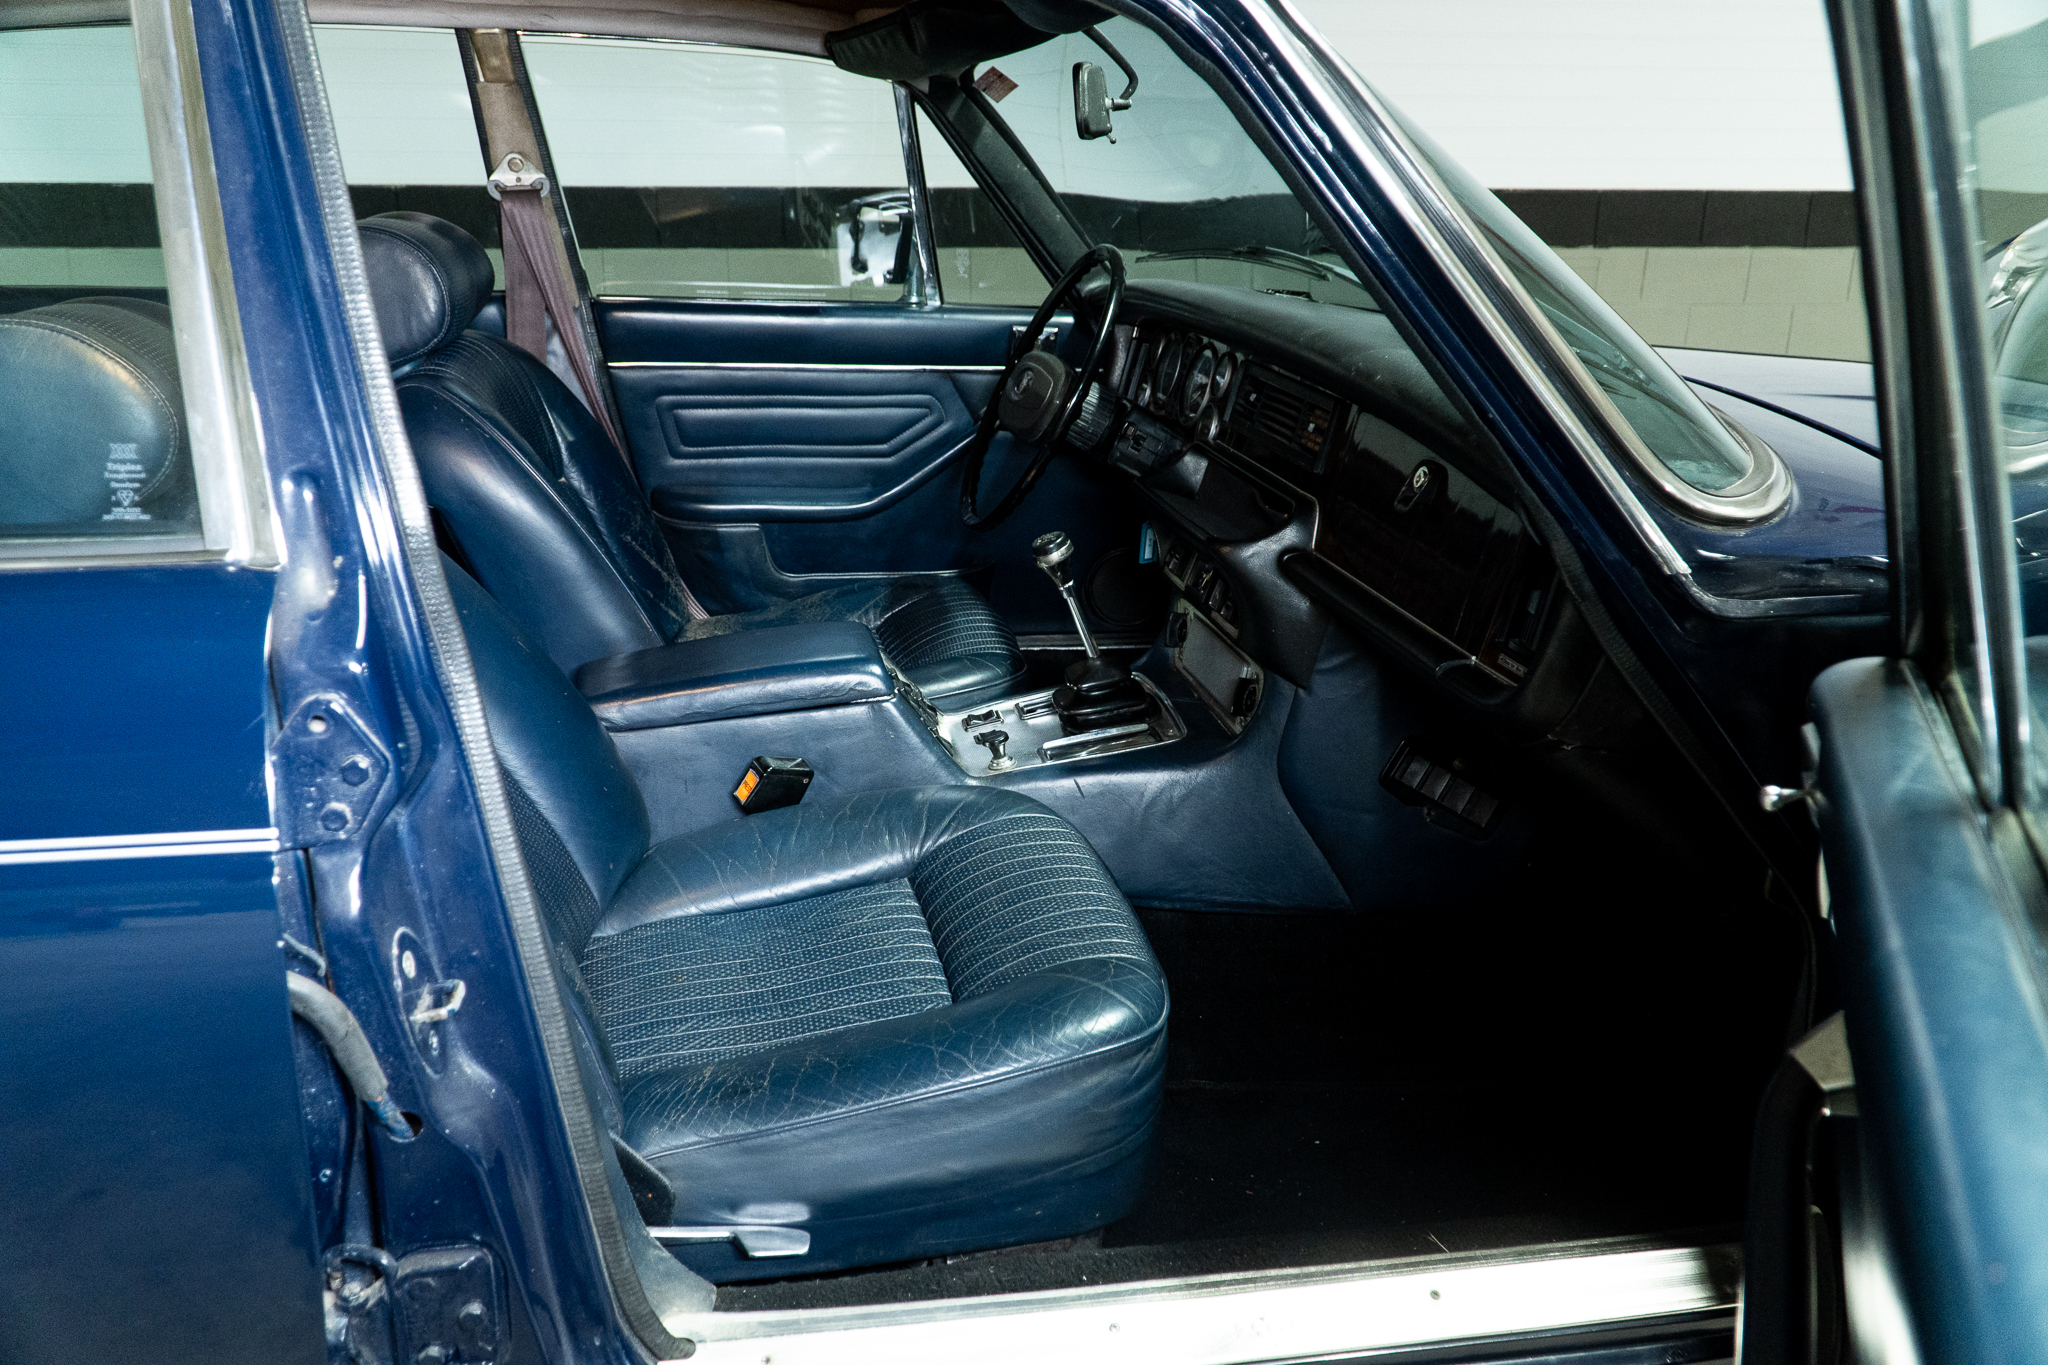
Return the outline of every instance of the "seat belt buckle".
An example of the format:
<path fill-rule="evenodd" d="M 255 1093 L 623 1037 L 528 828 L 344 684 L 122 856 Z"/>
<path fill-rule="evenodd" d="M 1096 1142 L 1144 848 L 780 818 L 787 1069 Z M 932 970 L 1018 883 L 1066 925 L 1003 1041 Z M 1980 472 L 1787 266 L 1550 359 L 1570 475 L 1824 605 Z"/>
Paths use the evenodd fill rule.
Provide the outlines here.
<path fill-rule="evenodd" d="M 800 758 L 757 756 L 750 763 L 733 794 L 744 814 L 753 814 L 799 804 L 816 774 L 810 765 Z"/>
<path fill-rule="evenodd" d="M 549 178 L 522 155 L 515 152 L 506 155 L 488 177 L 487 188 L 493 199 L 502 200 L 503 191 L 534 190 L 545 196 L 549 188 Z"/>

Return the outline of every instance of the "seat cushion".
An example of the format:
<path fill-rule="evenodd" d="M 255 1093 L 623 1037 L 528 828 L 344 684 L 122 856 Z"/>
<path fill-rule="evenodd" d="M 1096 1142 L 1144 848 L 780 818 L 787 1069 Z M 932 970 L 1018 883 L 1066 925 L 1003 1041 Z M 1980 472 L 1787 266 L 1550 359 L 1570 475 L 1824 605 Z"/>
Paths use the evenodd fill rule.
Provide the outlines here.
<path fill-rule="evenodd" d="M 680 638 L 693 639 L 779 625 L 845 619 L 869 626 L 888 661 L 941 710 L 963 710 L 1013 693 L 1024 679 L 1024 662 L 1013 631 L 968 583 L 953 577 L 915 576 L 854 582 L 756 611 L 723 615 L 691 623 Z"/>
<path fill-rule="evenodd" d="M 818 1271 L 1068 1235 L 1119 1217 L 1137 1196 L 1163 1076 L 1167 999 L 1164 980 L 1135 918 L 1086 841 L 1058 816 L 1027 798 L 998 789 L 962 787 L 871 793 L 749 817 L 657 845 L 620 889 L 582 957 L 582 976 L 621 1078 L 625 1139 L 672 1182 L 677 1223 L 789 1222 L 812 1233 L 812 1251 L 800 1261 L 743 1261 L 721 1244 L 677 1249 L 699 1271 L 721 1281 Z"/>
<path fill-rule="evenodd" d="M 581 967 L 621 1080 L 720 1060 L 871 1022 L 916 1014 L 953 1004 L 953 995 L 921 908 L 907 879 L 896 879 L 795 900 L 766 912 L 683 916 L 661 919 L 593 940 Z"/>

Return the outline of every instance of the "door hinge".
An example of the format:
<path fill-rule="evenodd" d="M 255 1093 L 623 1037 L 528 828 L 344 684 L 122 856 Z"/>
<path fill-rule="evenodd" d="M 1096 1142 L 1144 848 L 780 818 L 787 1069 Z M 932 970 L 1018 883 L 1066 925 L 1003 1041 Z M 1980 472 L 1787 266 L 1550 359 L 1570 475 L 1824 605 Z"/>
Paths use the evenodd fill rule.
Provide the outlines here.
<path fill-rule="evenodd" d="M 274 815 L 283 848 L 309 848 L 352 839 L 364 828 L 391 771 L 389 754 L 336 694 L 317 694 L 303 701 L 289 716 L 271 744 L 270 759 L 275 804 Z"/>

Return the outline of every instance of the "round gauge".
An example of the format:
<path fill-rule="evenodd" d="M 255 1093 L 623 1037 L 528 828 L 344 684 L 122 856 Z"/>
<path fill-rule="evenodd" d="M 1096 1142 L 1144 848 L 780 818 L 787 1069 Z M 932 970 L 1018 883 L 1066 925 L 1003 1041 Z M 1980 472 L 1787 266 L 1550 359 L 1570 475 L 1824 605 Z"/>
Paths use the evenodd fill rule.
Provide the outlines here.
<path fill-rule="evenodd" d="M 1225 352 L 1217 359 L 1213 381 L 1211 387 L 1211 397 L 1213 402 L 1220 404 L 1227 398 L 1231 384 L 1236 374 L 1236 359 L 1233 354 Z"/>
<path fill-rule="evenodd" d="M 1214 350 L 1204 348 L 1191 364 L 1182 394 L 1182 416 L 1191 422 L 1199 416 L 1208 403 L 1219 357 Z"/>
<path fill-rule="evenodd" d="M 1156 408 L 1162 408 L 1171 403 L 1172 396 L 1178 392 L 1178 382 L 1182 367 L 1183 355 L 1183 341 L 1178 335 L 1167 338 L 1162 348 L 1154 376 L 1153 393 Z"/>

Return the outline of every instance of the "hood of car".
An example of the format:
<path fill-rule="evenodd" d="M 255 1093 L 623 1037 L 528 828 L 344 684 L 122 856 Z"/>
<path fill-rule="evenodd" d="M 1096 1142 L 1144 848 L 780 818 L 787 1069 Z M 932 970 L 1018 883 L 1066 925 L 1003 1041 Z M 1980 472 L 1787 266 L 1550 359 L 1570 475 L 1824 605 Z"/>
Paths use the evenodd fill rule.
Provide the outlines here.
<path fill-rule="evenodd" d="M 1730 531 L 1667 518 L 1667 530 L 1692 564 L 1700 585 L 1716 595 L 1735 598 L 1858 597 L 1860 610 L 1883 610 L 1888 591 L 1885 507 L 1872 374 L 1869 363 L 1659 347 L 1660 352 L 1703 399 L 1769 443 L 1793 473 L 1796 491 L 1785 513 L 1764 525 Z"/>
<path fill-rule="evenodd" d="M 1659 347 L 1659 353 L 1696 389 L 1718 391 L 1766 407 L 1876 454 L 1879 448 L 1872 365 L 1865 362 Z"/>

